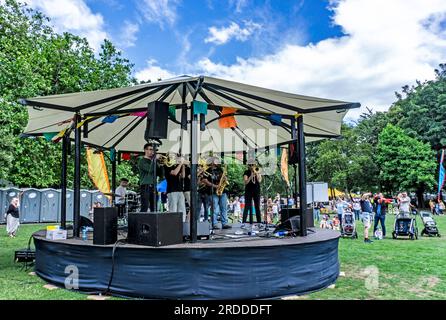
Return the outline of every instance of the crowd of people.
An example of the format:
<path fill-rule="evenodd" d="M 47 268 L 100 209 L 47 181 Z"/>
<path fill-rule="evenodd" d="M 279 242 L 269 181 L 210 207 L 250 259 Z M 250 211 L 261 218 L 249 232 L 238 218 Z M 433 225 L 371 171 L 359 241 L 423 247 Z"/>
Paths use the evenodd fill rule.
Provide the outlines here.
<path fill-rule="evenodd" d="M 360 196 L 354 196 L 349 198 L 341 196 L 330 200 L 326 208 L 322 203 L 314 203 L 314 219 L 319 222 L 320 228 L 334 229 L 343 232 L 342 227 L 342 217 L 347 212 L 351 212 L 357 221 L 362 221 L 364 229 L 364 243 L 373 243 L 369 236 L 369 231 L 373 224 L 373 233 L 377 239 L 386 237 L 386 225 L 385 227 L 386 214 L 390 211 L 396 214 L 398 213 L 407 214 L 413 212 L 418 206 L 416 201 L 416 197 L 411 198 L 407 192 L 401 192 L 396 196 L 391 198 L 387 198 L 380 192 L 375 194 L 369 193 L 365 193 Z M 444 210 L 444 202 L 439 198 L 438 200 L 430 200 L 432 214 L 443 214 Z M 330 213 L 335 214 L 331 220 Z M 322 209 L 325 213 L 321 214 Z"/>

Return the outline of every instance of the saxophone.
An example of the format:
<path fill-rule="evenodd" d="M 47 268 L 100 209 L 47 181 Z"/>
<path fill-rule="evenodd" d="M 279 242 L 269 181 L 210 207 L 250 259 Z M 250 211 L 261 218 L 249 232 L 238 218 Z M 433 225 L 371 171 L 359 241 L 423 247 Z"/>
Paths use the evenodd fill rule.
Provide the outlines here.
<path fill-rule="evenodd" d="M 224 168 L 223 173 L 221 177 L 217 188 L 216 191 L 217 196 L 221 196 L 223 193 L 226 186 L 230 184 L 229 183 L 227 176 L 227 165 L 225 165 Z"/>

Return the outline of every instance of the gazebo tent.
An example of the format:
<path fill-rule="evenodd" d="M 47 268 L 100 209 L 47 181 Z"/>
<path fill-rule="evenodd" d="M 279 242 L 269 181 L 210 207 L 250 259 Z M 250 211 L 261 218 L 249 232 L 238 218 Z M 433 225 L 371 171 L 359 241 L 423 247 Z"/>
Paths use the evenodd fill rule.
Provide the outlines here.
<path fill-rule="evenodd" d="M 299 142 L 299 180 L 301 198 L 305 197 L 305 188 L 304 143 L 321 139 L 339 137 L 341 124 L 348 109 L 360 107 L 359 103 L 353 103 L 287 93 L 215 78 L 202 76 L 197 77 L 183 76 L 174 79 L 122 88 L 39 97 L 21 100 L 24 104 L 28 105 L 29 119 L 25 134 L 34 135 L 62 131 L 70 126 L 75 130 L 67 130 L 63 141 L 66 146 L 71 138 L 76 143 L 75 166 L 75 235 L 77 230 L 76 222 L 79 210 L 80 170 L 80 142 L 102 149 L 120 151 L 140 151 L 145 143 L 144 134 L 146 128 L 145 113 L 148 103 L 155 101 L 166 101 L 173 107 L 175 116 L 168 122 L 170 135 L 159 148 L 159 152 L 174 151 L 192 155 L 192 186 L 196 185 L 196 166 L 198 154 L 210 151 L 217 153 L 225 153 L 258 149 L 284 144 L 294 141 Z M 217 121 L 223 118 L 222 111 L 228 107 L 233 109 L 236 126 L 229 129 L 221 129 Z M 207 103 L 207 109 L 205 130 L 200 134 L 198 117 L 192 101 Z M 196 190 L 192 190 L 192 213 L 196 197 Z M 114 123 L 108 123 L 103 119 L 110 116 L 114 117 Z M 181 119 L 188 119 L 187 126 L 181 125 Z M 196 233 L 192 232 L 195 224 L 191 224 L 191 233 L 193 240 Z M 209 143 L 197 143 L 206 139 Z"/>

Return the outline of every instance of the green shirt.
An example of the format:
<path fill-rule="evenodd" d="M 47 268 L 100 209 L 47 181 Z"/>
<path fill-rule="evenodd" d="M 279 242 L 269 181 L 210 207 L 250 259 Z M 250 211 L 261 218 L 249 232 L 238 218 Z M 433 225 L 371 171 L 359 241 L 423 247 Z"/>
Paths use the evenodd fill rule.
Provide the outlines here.
<path fill-rule="evenodd" d="M 140 176 L 139 183 L 141 185 L 156 185 L 153 173 L 153 165 L 152 160 L 148 159 L 144 157 L 140 157 L 138 160 L 138 164 L 137 165 L 139 172 Z M 156 175 L 162 179 L 164 175 L 164 171 L 162 166 L 160 166 L 157 162 Z"/>

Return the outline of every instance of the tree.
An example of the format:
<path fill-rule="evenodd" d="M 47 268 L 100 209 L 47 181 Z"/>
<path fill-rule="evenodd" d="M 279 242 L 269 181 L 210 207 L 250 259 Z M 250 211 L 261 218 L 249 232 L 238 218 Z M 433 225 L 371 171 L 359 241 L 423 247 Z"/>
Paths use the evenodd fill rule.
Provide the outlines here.
<path fill-rule="evenodd" d="M 0 180 L 7 180 L 21 187 L 57 187 L 60 179 L 60 162 L 61 158 L 60 145 L 48 142 L 41 138 L 35 140 L 18 138 L 25 128 L 28 118 L 27 109 L 17 103 L 17 99 L 42 95 L 57 94 L 110 88 L 130 85 L 136 82 L 131 75 L 133 66 L 114 46 L 110 41 L 105 40 L 97 58 L 86 39 L 68 33 L 58 34 L 50 27 L 48 18 L 41 14 L 14 0 L 6 0 L 0 7 L 0 133 L 2 137 L 0 141 Z M 82 164 L 82 186 L 91 187 L 84 158 Z M 72 164 L 69 164 L 68 181 L 72 181 Z"/>
<path fill-rule="evenodd" d="M 434 148 L 446 146 L 446 85 L 446 64 L 440 64 L 440 69 L 436 70 L 436 76 L 435 80 L 422 82 L 417 81 L 417 85 L 411 87 L 407 86 L 403 87 L 404 99 L 402 94 L 399 94 L 400 99 L 392 105 L 389 111 L 397 115 L 398 120 L 396 124 L 402 128 L 411 136 L 428 143 Z"/>
<path fill-rule="evenodd" d="M 405 190 L 416 191 L 420 206 L 423 204 L 423 194 L 426 189 L 432 188 L 435 184 L 435 177 L 436 163 L 434 154 L 429 144 L 421 142 L 407 135 L 404 130 L 394 125 L 388 124 L 380 134 L 377 149 L 377 159 L 380 166 L 380 180 L 383 187 L 387 191 L 392 192 Z"/>

